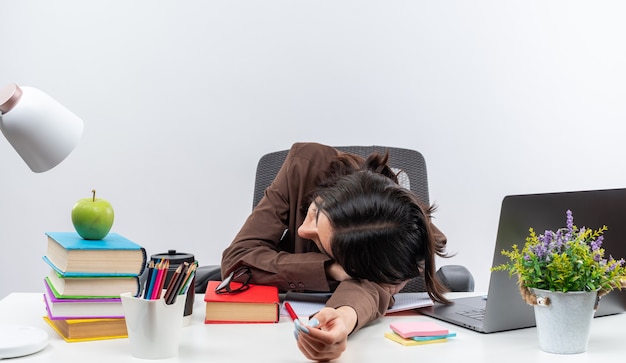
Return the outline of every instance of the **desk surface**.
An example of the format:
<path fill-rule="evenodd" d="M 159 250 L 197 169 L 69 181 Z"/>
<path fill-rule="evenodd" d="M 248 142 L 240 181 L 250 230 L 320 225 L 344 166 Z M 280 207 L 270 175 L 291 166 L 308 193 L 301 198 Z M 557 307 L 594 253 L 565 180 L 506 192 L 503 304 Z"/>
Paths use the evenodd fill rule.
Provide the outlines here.
<path fill-rule="evenodd" d="M 470 358 L 479 362 L 503 362 L 508 356 L 516 361 L 547 362 L 553 363 L 562 362 L 611 362 L 622 361 L 626 353 L 626 314 L 597 318 L 593 320 L 588 352 L 571 355 L 556 355 L 543 352 L 538 346 L 535 328 L 530 328 L 491 334 L 482 334 L 442 322 L 438 322 L 458 335 L 445 343 L 416 346 L 402 346 L 383 337 L 384 333 L 390 331 L 388 323 L 399 320 L 435 320 L 414 312 L 388 316 L 362 329 L 349 338 L 348 348 L 337 362 L 383 362 L 387 361 L 404 362 L 419 360 L 449 362 Z M 204 306 L 202 299 L 196 299 L 190 325 L 182 328 L 181 343 L 178 357 L 159 361 L 168 362 L 273 362 L 307 362 L 296 346 L 293 336 L 293 326 L 289 318 L 282 318 L 278 324 L 203 324 Z M 46 362 L 81 361 L 88 358 L 90 362 L 133 362 L 144 361 L 131 356 L 129 339 L 121 339 L 73 343 L 66 343 L 42 320 L 45 310 L 41 293 L 13 293 L 0 301 L 0 324 L 19 324 L 39 327 L 50 334 L 50 344 L 41 352 L 12 360 L 16 362 Z"/>

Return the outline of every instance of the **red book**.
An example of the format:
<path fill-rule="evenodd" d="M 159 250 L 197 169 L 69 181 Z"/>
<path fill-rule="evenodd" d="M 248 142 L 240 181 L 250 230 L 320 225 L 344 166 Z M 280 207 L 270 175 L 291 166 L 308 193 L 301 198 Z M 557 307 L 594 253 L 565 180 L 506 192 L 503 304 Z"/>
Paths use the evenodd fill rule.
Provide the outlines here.
<path fill-rule="evenodd" d="M 249 284 L 250 288 L 242 292 L 231 294 L 232 293 L 216 294 L 215 289 L 220 283 L 220 281 L 209 281 L 204 299 L 206 305 L 205 320 L 205 324 L 216 323 L 276 323 L 279 319 L 279 299 L 278 288 L 274 286 Z M 238 283 L 233 282 L 233 288 Z"/>

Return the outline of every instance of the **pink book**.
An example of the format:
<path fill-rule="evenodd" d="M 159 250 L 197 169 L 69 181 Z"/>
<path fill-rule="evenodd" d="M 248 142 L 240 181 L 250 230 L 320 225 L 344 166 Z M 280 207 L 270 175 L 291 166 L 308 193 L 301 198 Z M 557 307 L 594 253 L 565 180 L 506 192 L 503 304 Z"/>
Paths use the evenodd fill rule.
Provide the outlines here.
<path fill-rule="evenodd" d="M 124 318 L 123 308 L 121 303 L 121 299 L 117 298 L 87 299 L 62 299 L 56 298 L 46 283 L 44 283 L 45 287 L 44 300 L 49 319 L 54 320 L 81 319 Z"/>

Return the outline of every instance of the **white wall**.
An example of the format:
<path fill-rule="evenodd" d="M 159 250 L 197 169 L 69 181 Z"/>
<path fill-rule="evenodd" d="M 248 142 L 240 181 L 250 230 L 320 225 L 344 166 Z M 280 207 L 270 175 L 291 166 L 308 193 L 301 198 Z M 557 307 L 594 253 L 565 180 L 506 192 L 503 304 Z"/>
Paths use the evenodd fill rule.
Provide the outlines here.
<path fill-rule="evenodd" d="M 625 3 L 621 1 L 386 1 L 364 0 L 336 1 L 251 0 L 233 1 L 72 1 L 0 0 L 0 86 L 12 82 L 41 88 L 86 120 L 85 138 L 62 165 L 45 174 L 32 174 L 5 139 L 0 142 L 0 298 L 13 291 L 41 291 L 45 272 L 46 231 L 72 230 L 70 211 L 76 199 L 89 196 L 92 188 L 113 204 L 117 215 L 113 229 L 145 246 L 150 254 L 174 249 L 195 254 L 201 264 L 215 264 L 250 210 L 256 159 L 268 151 L 287 148 L 295 141 L 315 141 L 331 144 L 386 144 L 419 149 L 427 158 L 432 200 L 438 203 L 437 224 L 448 235 L 450 250 L 458 254 L 443 264 L 465 264 L 474 274 L 478 291 L 487 287 L 500 203 L 505 194 L 624 187 L 626 178 L 622 162 L 626 154 L 622 141 L 626 111 Z"/>

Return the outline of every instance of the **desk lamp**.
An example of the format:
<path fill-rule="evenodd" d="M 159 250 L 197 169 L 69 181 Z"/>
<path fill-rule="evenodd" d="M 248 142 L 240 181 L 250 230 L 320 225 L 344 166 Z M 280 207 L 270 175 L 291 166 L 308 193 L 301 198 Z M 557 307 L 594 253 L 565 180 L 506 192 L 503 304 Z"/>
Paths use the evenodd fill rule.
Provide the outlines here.
<path fill-rule="evenodd" d="M 0 89 L 0 128 L 7 139 L 32 171 L 37 173 L 44 172 L 54 167 L 67 157 L 77 144 L 82 135 L 83 129 L 83 121 L 78 117 L 45 93 L 35 88 L 29 87 L 19 87 L 14 83 Z M 0 359 L 23 356 L 37 352 L 45 348 L 48 343 L 48 335 L 46 331 L 30 326 L 0 324 Z"/>

